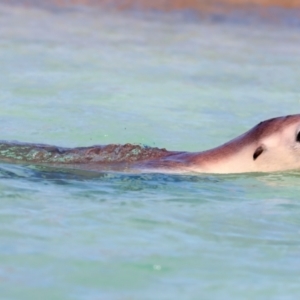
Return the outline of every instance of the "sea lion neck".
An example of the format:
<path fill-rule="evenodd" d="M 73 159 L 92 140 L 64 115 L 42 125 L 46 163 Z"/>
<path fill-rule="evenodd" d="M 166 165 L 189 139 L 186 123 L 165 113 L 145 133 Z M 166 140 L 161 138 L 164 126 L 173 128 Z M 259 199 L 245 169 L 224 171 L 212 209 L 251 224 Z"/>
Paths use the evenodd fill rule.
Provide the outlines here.
<path fill-rule="evenodd" d="M 250 131 L 249 131 L 217 147 L 199 152 L 182 152 L 178 153 L 174 152 L 169 154 L 169 155 L 163 159 L 174 163 L 180 163 L 181 165 L 186 167 L 186 170 L 204 173 L 231 173 L 232 166 L 235 165 L 238 170 L 242 170 L 245 160 L 247 160 L 252 169 L 254 167 L 252 166 L 253 156 L 252 151 L 255 152 L 256 143 L 250 143 L 248 137 Z"/>
<path fill-rule="evenodd" d="M 235 154 L 239 154 L 242 150 L 241 149 L 241 140 L 237 138 L 224 144 L 211 149 L 199 152 L 181 152 L 171 151 L 165 156 L 161 158 L 159 162 L 150 162 L 150 166 L 158 166 L 166 168 L 179 168 L 183 171 L 191 171 L 207 173 L 210 172 L 215 172 L 214 170 L 221 165 L 226 165 L 226 171 L 228 163 L 235 157 Z"/>

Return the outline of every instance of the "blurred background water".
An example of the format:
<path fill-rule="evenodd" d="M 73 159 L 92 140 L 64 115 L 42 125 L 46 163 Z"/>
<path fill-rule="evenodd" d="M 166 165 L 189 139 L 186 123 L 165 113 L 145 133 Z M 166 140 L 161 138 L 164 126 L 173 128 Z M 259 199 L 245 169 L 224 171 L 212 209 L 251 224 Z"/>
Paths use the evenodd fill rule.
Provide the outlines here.
<path fill-rule="evenodd" d="M 195 17 L 192 12 L 172 13 L 130 11 L 122 12 L 82 6 L 72 8 L 11 6 L 1 3 L 0 8 L 0 101 L 1 139 L 53 144 L 63 146 L 83 146 L 114 143 L 137 143 L 177 150 L 200 151 L 220 144 L 242 133 L 264 119 L 299 112 L 300 74 L 300 33 L 297 20 L 283 12 L 283 22 L 272 22 L 254 18 L 244 19 L 237 14 L 225 19 Z M 300 269 L 299 173 L 195 176 L 180 175 L 70 172 L 1 163 L 0 171 L 0 299 L 294 299 L 298 298 Z"/>

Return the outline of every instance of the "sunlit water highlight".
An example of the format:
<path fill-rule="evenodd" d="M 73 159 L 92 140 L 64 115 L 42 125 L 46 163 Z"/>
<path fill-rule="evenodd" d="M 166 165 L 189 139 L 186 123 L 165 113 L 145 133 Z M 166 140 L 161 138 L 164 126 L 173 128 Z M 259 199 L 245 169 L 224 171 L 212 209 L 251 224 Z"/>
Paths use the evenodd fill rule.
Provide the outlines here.
<path fill-rule="evenodd" d="M 73 172 L 48 168 L 0 163 L 0 290 L 2 299 L 243 299 L 296 299 L 300 293 L 299 276 L 300 230 L 299 173 L 216 176 L 149 174 L 130 174 L 114 172 L 93 173 L 77 170 Z M 1 139 L 51 144 L 68 147 L 115 143 L 136 143 L 176 150 L 198 151 L 215 146 L 245 131 L 260 121 L 271 117 L 299 112 L 300 74 L 300 28 L 259 23 L 214 22 L 202 20 L 191 20 L 171 15 L 153 15 L 145 17 L 88 10 L 38 10 L 18 7 L 0 6 L 0 101 Z"/>

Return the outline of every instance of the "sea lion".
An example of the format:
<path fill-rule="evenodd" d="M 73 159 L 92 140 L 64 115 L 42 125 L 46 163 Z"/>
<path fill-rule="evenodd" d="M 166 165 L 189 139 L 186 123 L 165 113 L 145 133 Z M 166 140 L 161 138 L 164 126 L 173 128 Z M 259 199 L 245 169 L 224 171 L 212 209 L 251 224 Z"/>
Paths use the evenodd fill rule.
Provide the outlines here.
<path fill-rule="evenodd" d="M 169 151 L 165 149 L 154 148 L 128 144 L 70 148 L 57 147 L 49 145 L 8 142 L 0 142 L 0 161 L 53 166 L 58 167 L 98 171 L 108 170 L 147 172 L 180 173 L 192 172 L 203 173 L 223 173 L 270 172 L 300 169 L 300 114 L 269 119 L 260 123 L 245 133 L 230 141 L 218 147 L 201 152 Z"/>

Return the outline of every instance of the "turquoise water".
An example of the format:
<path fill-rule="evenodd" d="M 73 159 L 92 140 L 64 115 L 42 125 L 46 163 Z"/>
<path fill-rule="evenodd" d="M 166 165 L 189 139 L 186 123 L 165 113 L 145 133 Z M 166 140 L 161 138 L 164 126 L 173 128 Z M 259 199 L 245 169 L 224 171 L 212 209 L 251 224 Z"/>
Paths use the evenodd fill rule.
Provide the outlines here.
<path fill-rule="evenodd" d="M 195 176 L 182 175 L 70 172 L 1 163 L 0 171 L 0 299 L 6 299 L 260 299 L 297 299 L 300 293 L 299 283 L 300 269 L 299 173 Z M 0 5 L 0 101 L 1 139 L 53 144 L 67 147 L 115 143 L 138 143 L 175 150 L 200 151 L 220 144 L 247 130 L 260 121 L 272 117 L 299 112 L 300 92 L 300 32 L 298 27 L 267 23 L 220 22 L 208 20 L 192 20 L 176 15 L 149 15 L 106 12 L 84 8 L 72 10 L 43 10 Z"/>

